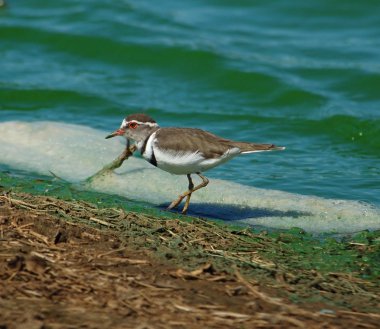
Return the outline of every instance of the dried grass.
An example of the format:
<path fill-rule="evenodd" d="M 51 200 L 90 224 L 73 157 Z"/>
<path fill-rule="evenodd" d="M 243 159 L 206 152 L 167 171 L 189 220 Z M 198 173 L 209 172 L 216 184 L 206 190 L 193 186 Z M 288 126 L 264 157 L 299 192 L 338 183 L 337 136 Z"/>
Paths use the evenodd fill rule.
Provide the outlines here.
<path fill-rule="evenodd" d="M 380 299 L 378 292 L 371 282 L 342 273 L 329 273 L 325 275 L 311 270 L 292 270 L 264 257 L 259 252 L 274 247 L 271 238 L 245 230 L 232 231 L 202 219 L 184 220 L 170 220 L 113 208 L 100 209 L 93 205 L 82 201 L 64 201 L 49 197 L 10 193 L 5 193 L 0 196 L 0 236 L 3 242 L 0 249 L 1 279 L 0 307 L 9 313 L 2 313 L 0 319 L 26 323 L 37 328 L 47 327 L 54 328 L 64 324 L 66 328 L 76 327 L 75 317 L 80 320 L 82 325 L 93 328 L 104 327 L 124 328 L 127 322 L 130 327 L 153 328 L 193 328 L 202 326 L 209 328 L 231 327 L 252 328 L 285 328 L 289 327 L 330 328 L 346 326 L 353 327 L 377 328 L 380 316 L 372 312 L 361 312 L 333 307 L 331 313 L 324 313 L 315 308 L 290 303 L 285 292 L 289 291 L 302 293 L 308 289 L 331 292 L 338 296 L 350 295 L 378 305 Z M 58 317 L 57 323 L 49 314 Z M 27 214 L 27 221 L 20 219 Z M 91 317 L 87 312 L 92 309 Z M 41 318 L 34 318 L 37 313 Z M 12 322 L 7 327 L 12 328 Z"/>

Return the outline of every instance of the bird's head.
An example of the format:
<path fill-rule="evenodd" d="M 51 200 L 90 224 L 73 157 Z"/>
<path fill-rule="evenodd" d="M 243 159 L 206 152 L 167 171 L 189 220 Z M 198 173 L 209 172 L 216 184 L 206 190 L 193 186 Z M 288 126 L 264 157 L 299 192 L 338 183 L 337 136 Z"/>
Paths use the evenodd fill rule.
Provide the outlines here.
<path fill-rule="evenodd" d="M 117 136 L 124 136 L 128 139 L 132 139 L 138 143 L 144 141 L 151 133 L 159 128 L 158 124 L 148 115 L 144 114 L 136 113 L 138 114 L 132 114 L 126 117 L 122 122 L 120 128 L 116 130 L 107 136 L 106 135 L 106 139 L 111 138 Z"/>

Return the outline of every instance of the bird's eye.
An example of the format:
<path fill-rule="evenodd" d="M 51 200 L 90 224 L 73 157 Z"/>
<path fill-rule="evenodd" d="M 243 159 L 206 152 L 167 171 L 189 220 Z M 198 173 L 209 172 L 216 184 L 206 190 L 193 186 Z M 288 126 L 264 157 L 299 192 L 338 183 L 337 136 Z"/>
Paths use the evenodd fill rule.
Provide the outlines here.
<path fill-rule="evenodd" d="M 133 129 L 137 128 L 138 124 L 135 122 L 129 122 L 128 127 L 132 129 Z"/>

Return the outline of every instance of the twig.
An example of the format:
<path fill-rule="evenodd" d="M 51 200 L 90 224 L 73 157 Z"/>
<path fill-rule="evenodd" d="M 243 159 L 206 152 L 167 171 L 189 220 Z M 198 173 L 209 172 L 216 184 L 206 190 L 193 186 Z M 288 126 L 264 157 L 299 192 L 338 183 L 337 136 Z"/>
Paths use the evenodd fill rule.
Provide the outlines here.
<path fill-rule="evenodd" d="M 115 169 L 119 168 L 123 163 L 126 160 L 135 152 L 137 148 L 136 145 L 129 146 L 128 142 L 127 145 L 125 149 L 121 155 L 120 155 L 110 163 L 106 165 L 100 170 L 96 173 L 85 180 L 86 183 L 90 183 L 96 178 L 112 171 Z"/>
<path fill-rule="evenodd" d="M 4 199 L 10 203 L 12 205 L 14 204 L 19 206 L 25 208 L 25 207 L 29 209 L 30 208 L 36 209 L 38 207 L 35 205 L 33 205 L 20 200 L 14 199 L 13 199 L 9 196 L 0 196 L 0 199 Z"/>
<path fill-rule="evenodd" d="M 243 277 L 239 272 L 240 271 L 236 270 L 235 275 L 238 281 L 245 285 L 252 294 L 256 297 L 270 304 L 278 306 L 279 308 L 288 312 L 292 314 L 296 314 L 311 318 L 313 318 L 317 317 L 317 315 L 309 311 L 300 308 L 295 305 L 289 305 L 284 301 L 282 299 L 276 298 L 271 297 L 261 292 L 256 289 L 245 279 Z"/>
<path fill-rule="evenodd" d="M 112 224 L 111 224 L 107 222 L 94 217 L 90 217 L 89 220 L 93 221 L 99 224 L 104 225 L 108 227 L 112 227 L 116 225 Z"/>
<path fill-rule="evenodd" d="M 118 249 L 113 250 L 103 253 L 97 255 L 97 256 L 95 257 L 100 258 L 104 256 L 107 256 L 113 253 L 123 251 L 127 249 L 127 247 L 123 247 Z"/>
<path fill-rule="evenodd" d="M 380 319 L 380 314 L 370 313 L 355 312 L 351 311 L 339 310 L 339 313 L 350 315 L 357 316 L 369 317 L 378 318 Z"/>
<path fill-rule="evenodd" d="M 64 182 L 69 182 L 59 176 L 57 175 L 53 172 L 49 170 L 50 174 L 56 179 Z"/>

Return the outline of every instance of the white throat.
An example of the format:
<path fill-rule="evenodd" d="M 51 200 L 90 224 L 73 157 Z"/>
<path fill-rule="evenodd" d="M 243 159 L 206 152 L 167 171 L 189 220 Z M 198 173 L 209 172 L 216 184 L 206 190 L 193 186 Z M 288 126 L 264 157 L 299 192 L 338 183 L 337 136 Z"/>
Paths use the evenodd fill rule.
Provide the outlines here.
<path fill-rule="evenodd" d="M 153 151 L 153 146 L 155 139 L 155 138 L 157 131 L 154 131 L 148 138 L 148 140 L 145 139 L 145 140 L 137 142 L 136 145 L 139 152 L 141 152 L 143 157 L 148 160 L 151 158 Z M 145 142 L 146 142 L 145 147 L 146 148 L 142 151 L 143 147 Z"/>

